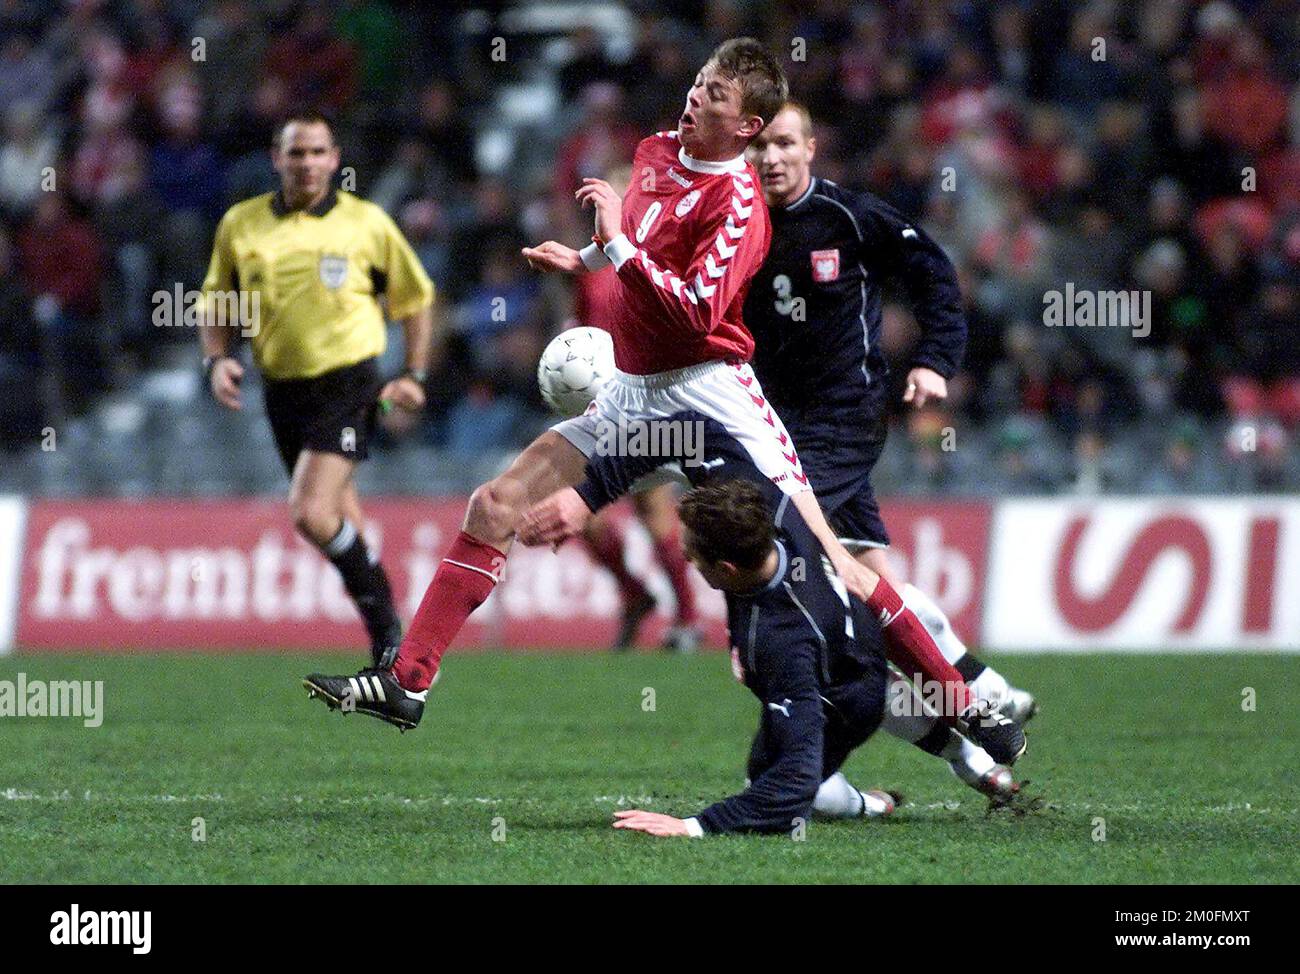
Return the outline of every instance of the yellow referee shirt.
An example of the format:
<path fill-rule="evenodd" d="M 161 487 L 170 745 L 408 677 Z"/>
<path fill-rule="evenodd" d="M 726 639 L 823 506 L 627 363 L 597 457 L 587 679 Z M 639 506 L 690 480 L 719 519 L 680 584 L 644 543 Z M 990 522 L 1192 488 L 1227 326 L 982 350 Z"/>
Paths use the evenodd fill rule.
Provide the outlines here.
<path fill-rule="evenodd" d="M 432 304 L 434 287 L 397 225 L 378 206 L 348 193 L 333 190 L 311 210 L 287 210 L 279 192 L 262 195 L 232 206 L 219 223 L 209 268 L 203 286 L 205 308 L 213 315 L 218 302 L 231 300 L 216 292 L 248 292 L 244 308 L 257 296 L 258 321 L 242 324 L 251 331 L 254 361 L 266 376 L 276 379 L 309 378 L 379 355 L 386 347 L 384 318 L 376 298 L 387 294 L 389 317 L 402 319 Z"/>

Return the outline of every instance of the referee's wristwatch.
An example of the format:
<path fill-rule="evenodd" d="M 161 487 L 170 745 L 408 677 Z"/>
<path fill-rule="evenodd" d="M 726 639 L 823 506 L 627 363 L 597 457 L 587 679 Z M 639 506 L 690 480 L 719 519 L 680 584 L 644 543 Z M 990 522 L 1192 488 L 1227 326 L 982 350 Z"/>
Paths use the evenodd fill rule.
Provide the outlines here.
<path fill-rule="evenodd" d="M 422 386 L 426 384 L 428 377 L 428 371 L 424 369 L 405 368 L 398 378 L 410 378 Z"/>
<path fill-rule="evenodd" d="M 205 379 L 210 383 L 212 372 L 217 362 L 226 358 L 233 358 L 227 353 L 220 353 L 220 354 L 205 356 L 202 363 Z"/>

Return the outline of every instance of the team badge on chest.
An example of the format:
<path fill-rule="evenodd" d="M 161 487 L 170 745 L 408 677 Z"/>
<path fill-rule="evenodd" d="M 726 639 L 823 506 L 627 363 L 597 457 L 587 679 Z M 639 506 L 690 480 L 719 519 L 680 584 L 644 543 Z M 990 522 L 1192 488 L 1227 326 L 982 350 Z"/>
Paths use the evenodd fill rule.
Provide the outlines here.
<path fill-rule="evenodd" d="M 697 189 L 691 191 L 681 198 L 677 204 L 674 212 L 676 218 L 680 219 L 689 213 L 700 199 L 700 191 Z"/>
<path fill-rule="evenodd" d="M 840 264 L 840 257 L 838 249 L 811 251 L 812 276 L 815 282 L 823 283 L 837 280 L 839 276 Z"/>
<path fill-rule="evenodd" d="M 337 290 L 343 286 L 347 279 L 348 273 L 348 258 L 343 255 L 334 255 L 326 254 L 321 256 L 319 263 L 319 276 L 325 287 L 331 290 Z"/>

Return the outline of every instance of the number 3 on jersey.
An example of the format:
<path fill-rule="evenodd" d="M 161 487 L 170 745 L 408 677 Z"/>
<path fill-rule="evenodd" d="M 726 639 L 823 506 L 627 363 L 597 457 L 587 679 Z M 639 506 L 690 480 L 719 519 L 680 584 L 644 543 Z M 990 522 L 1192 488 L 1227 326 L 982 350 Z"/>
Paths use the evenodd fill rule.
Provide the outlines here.
<path fill-rule="evenodd" d="M 774 303 L 775 310 L 780 314 L 789 317 L 794 309 L 802 304 L 801 300 L 792 296 L 792 285 L 791 278 L 784 274 L 778 274 L 773 278 L 772 285 L 776 295 L 776 299 Z"/>
<path fill-rule="evenodd" d="M 656 200 L 647 209 L 636 231 L 636 240 L 638 244 L 643 243 L 647 236 L 652 225 L 662 209 L 662 203 Z"/>

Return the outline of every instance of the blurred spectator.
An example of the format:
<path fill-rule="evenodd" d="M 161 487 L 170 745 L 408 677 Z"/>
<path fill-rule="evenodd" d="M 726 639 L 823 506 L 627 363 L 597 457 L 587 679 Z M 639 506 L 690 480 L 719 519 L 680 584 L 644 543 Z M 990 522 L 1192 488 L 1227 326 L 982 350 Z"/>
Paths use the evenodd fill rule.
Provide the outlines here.
<path fill-rule="evenodd" d="M 1207 132 L 1253 155 L 1272 146 L 1280 135 L 1287 113 L 1287 93 L 1268 70 L 1260 41 L 1251 33 L 1243 30 L 1235 37 L 1227 63 L 1214 71 L 1204 88 L 1204 115 Z"/>
<path fill-rule="evenodd" d="M 1223 392 L 1233 418 L 1248 420 L 1269 415 L 1294 429 L 1300 423 L 1300 344 L 1297 340 L 1297 325 L 1300 321 L 1300 297 L 1294 275 L 1279 267 L 1271 270 L 1258 295 L 1242 319 L 1236 335 L 1235 351 Z"/>
<path fill-rule="evenodd" d="M 287 88 L 291 104 L 314 105 L 337 116 L 353 102 L 357 85 L 356 57 L 353 48 L 332 33 L 327 5 L 319 2 L 305 4 L 300 16 L 289 32 L 274 40 L 268 48 L 263 65 L 264 76 L 279 79 Z"/>
<path fill-rule="evenodd" d="M 482 180 L 475 188 L 472 211 L 454 234 L 448 264 L 447 292 L 458 299 L 483 279 L 485 262 L 484 257 L 491 245 L 497 245 L 497 251 L 510 251 L 513 261 L 523 267 L 518 257 L 518 248 L 525 244 L 517 226 L 517 217 L 508 188 L 498 180 Z"/>
<path fill-rule="evenodd" d="M 1111 4 L 1094 1 L 1075 7 L 1066 48 L 1057 55 L 1050 77 L 1048 92 L 1079 123 L 1085 123 L 1102 103 L 1119 98 L 1123 92 L 1122 76 L 1116 65 L 1120 58 L 1119 39 L 1110 18 Z"/>
<path fill-rule="evenodd" d="M 1203 436 L 1197 423 L 1191 419 L 1182 419 L 1170 432 L 1163 451 L 1158 460 L 1141 479 L 1141 490 L 1145 493 L 1160 494 L 1193 493 L 1221 491 L 1227 486 L 1211 456 L 1203 451 Z"/>
<path fill-rule="evenodd" d="M 36 438 L 45 421 L 44 405 L 38 392 L 41 386 L 41 346 L 40 337 L 31 313 L 31 302 L 14 275 L 12 248 L 8 237 L 0 230 L 0 358 L 0 449 L 12 450 Z"/>
<path fill-rule="evenodd" d="M 13 106 L 21 102 L 31 102 L 38 110 L 46 106 L 52 93 L 52 85 L 55 78 L 54 65 L 47 51 L 33 45 L 31 36 L 21 31 L 11 33 L 0 31 L 4 39 L 0 47 L 0 105 Z"/>
<path fill-rule="evenodd" d="M 590 218 L 571 199 L 582 178 L 627 166 L 639 138 L 674 125 L 701 60 L 728 33 L 754 34 L 785 53 L 793 95 L 811 105 L 818 142 L 816 175 L 875 191 L 924 225 L 958 265 L 970 332 L 966 361 L 942 410 L 894 412 L 900 428 L 881 463 L 880 491 L 1300 490 L 1300 356 L 1294 340 L 1300 294 L 1300 27 L 1291 3 L 1188 0 L 894 4 L 854 0 L 568 5 L 572 21 L 513 34 L 499 8 L 395 3 L 390 0 L 238 0 L 95 3 L 0 3 L 0 409 L 44 365 L 36 411 L 91 408 L 110 385 L 135 393 L 156 366 L 193 365 L 191 334 L 149 327 L 150 294 L 201 278 L 217 217 L 227 205 L 276 188 L 268 151 L 275 125 L 288 109 L 309 103 L 336 115 L 348 185 L 397 218 L 433 278 L 452 329 L 417 438 L 467 451 L 515 445 L 545 419 L 533 373 L 540 345 L 615 276 L 572 282 L 533 275 L 517 257 L 520 245 L 549 237 L 580 246 L 591 234 Z M 1069 286 L 1149 295 L 1151 333 L 1141 339 L 1125 328 L 1046 328 L 1043 296 Z M 916 334 L 907 309 L 887 304 L 884 342 L 900 376 Z M 486 37 L 507 40 L 506 62 L 488 61 Z M 5 413 L 6 429 L 32 430 L 37 417 Z"/>
<path fill-rule="evenodd" d="M 340 38 L 348 43 L 360 58 L 359 72 L 361 92 L 365 98 L 380 103 L 396 95 L 400 77 L 403 31 L 400 21 L 388 5 L 380 0 L 345 0 L 338 14 L 336 26 Z"/>
<path fill-rule="evenodd" d="M 639 141 L 647 134 L 637 129 L 627 121 L 623 108 L 622 94 L 618 87 L 609 83 L 598 83 L 587 86 L 582 95 L 582 121 L 559 147 L 554 172 L 553 189 L 557 202 L 570 202 L 585 177 L 603 178 L 610 169 L 630 160 Z M 576 212 L 574 207 L 568 206 L 567 212 Z"/>
<path fill-rule="evenodd" d="M 11 104 L 4 118 L 5 140 L 0 149 L 0 207 L 17 217 L 24 216 L 30 209 L 47 181 L 47 172 L 52 172 L 57 161 L 58 143 L 34 102 L 17 101 Z"/>
<path fill-rule="evenodd" d="M 72 156 L 72 190 L 81 201 L 93 206 L 99 200 L 120 195 L 123 171 L 139 165 L 145 150 L 126 126 L 127 103 L 117 99 L 93 97 L 89 93 L 83 105 L 84 133 Z"/>
<path fill-rule="evenodd" d="M 152 337 L 150 295 L 158 285 L 167 242 L 159 237 L 160 228 L 166 227 L 169 215 L 163 203 L 150 188 L 144 161 L 137 158 L 130 161 L 121 169 L 111 191 L 100 194 L 93 212 L 94 223 L 102 238 L 104 253 L 106 318 L 111 322 L 110 331 L 118 335 L 126 350 L 147 355 Z M 172 334 L 175 340 L 185 340 L 191 336 Z"/>
<path fill-rule="evenodd" d="M 446 81 L 435 81 L 424 88 L 420 96 L 414 136 L 420 140 L 432 161 L 439 169 L 440 179 L 451 184 L 446 191 L 456 192 L 464 185 L 472 183 L 477 174 L 474 159 L 474 133 L 458 103 L 452 88 Z"/>
<path fill-rule="evenodd" d="M 583 26 L 578 28 L 571 37 L 571 55 L 558 73 L 558 81 L 561 93 L 566 100 L 573 99 L 590 86 L 599 82 L 619 83 L 625 80 L 624 72 L 606 56 L 602 37 L 594 27 Z"/>
<path fill-rule="evenodd" d="M 205 44 L 205 58 L 201 74 L 207 107 L 210 113 L 212 130 L 224 142 L 236 127 L 245 108 L 250 78 L 255 78 L 264 58 L 266 37 L 249 2 L 245 0 L 220 0 L 209 13 L 201 15 L 194 25 L 194 36 L 203 39 Z"/>
<path fill-rule="evenodd" d="M 38 201 L 30 221 L 18 234 L 17 245 L 20 266 L 32 296 L 38 325 L 47 335 L 56 358 L 47 364 L 60 371 L 65 405 L 74 412 L 86 409 L 92 395 L 108 388 L 108 368 L 101 330 L 95 318 L 100 308 L 101 246 L 93 227 L 85 219 L 72 215 L 60 194 L 47 192 Z"/>

